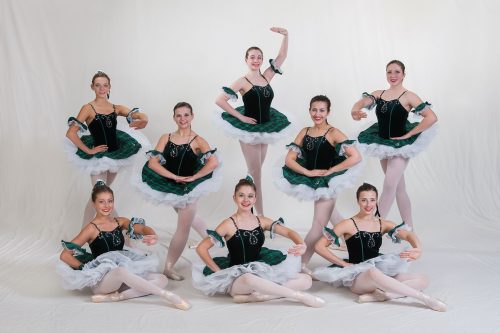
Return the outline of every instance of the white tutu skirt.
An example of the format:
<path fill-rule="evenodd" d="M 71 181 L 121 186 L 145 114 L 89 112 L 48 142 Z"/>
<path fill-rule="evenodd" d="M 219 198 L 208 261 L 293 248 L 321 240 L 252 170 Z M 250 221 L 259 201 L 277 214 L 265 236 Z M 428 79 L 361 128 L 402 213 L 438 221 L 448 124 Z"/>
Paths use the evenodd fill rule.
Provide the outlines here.
<path fill-rule="evenodd" d="M 67 156 L 68 160 L 78 168 L 84 172 L 92 175 L 96 175 L 108 171 L 116 173 L 121 169 L 132 165 L 136 162 L 137 156 L 142 155 L 151 149 L 151 144 L 144 134 L 143 134 L 138 130 L 119 124 L 116 129 L 129 135 L 137 141 L 141 146 L 140 150 L 135 154 L 123 159 L 114 159 L 104 156 L 100 158 L 93 157 L 89 159 L 80 158 L 76 153 L 79 149 L 67 138 L 64 139 L 63 149 Z"/>
<path fill-rule="evenodd" d="M 283 284 L 289 280 L 296 277 L 300 270 L 300 266 L 301 256 L 287 255 L 287 258 L 281 263 L 272 266 L 262 262 L 257 261 L 246 264 L 232 266 L 206 276 L 202 273 L 206 266 L 202 263 L 193 264 L 192 271 L 192 282 L 194 287 L 202 292 L 206 295 L 213 295 L 217 293 L 224 294 L 229 294 L 234 280 L 244 274 L 248 273 L 253 274 L 262 278 L 279 284 Z"/>
<path fill-rule="evenodd" d="M 233 126 L 231 123 L 222 118 L 223 110 L 218 110 L 214 112 L 213 121 L 214 125 L 225 133 L 226 136 L 237 139 L 245 143 L 253 145 L 260 144 L 272 144 L 284 139 L 289 140 L 293 138 L 293 133 L 296 132 L 295 123 L 294 119 L 289 114 L 279 111 L 286 117 L 290 123 L 289 125 L 277 131 L 271 132 L 253 132 Z M 246 126 L 252 126 L 251 124 Z"/>
<path fill-rule="evenodd" d="M 313 275 L 318 280 L 329 283 L 336 287 L 343 286 L 348 287 L 352 286 L 353 282 L 358 275 L 372 268 L 376 268 L 386 275 L 393 277 L 399 273 L 403 273 L 407 271 L 410 263 L 405 259 L 400 258 L 398 254 L 385 254 L 360 263 L 346 267 L 322 267 L 314 270 Z"/>
<path fill-rule="evenodd" d="M 220 189 L 222 181 L 222 163 L 219 152 L 214 153 L 218 161 L 218 166 L 212 173 L 212 177 L 205 180 L 200 183 L 189 192 L 183 195 L 179 195 L 172 193 L 158 191 L 150 187 L 147 183 L 142 180 L 142 169 L 138 168 L 141 167 L 147 162 L 147 158 L 144 156 L 140 163 L 136 164 L 137 168 L 135 167 L 130 179 L 131 184 L 143 195 L 144 199 L 151 203 L 156 205 L 163 204 L 171 206 L 175 208 L 183 208 L 187 205 L 196 202 L 201 197 L 205 196 L 210 193 L 216 192 Z"/>
<path fill-rule="evenodd" d="M 315 188 L 309 186 L 305 184 L 292 184 L 283 176 L 283 163 L 286 157 L 283 157 L 277 161 L 273 167 L 273 181 L 276 187 L 281 191 L 302 201 L 317 201 L 321 199 L 327 199 L 336 198 L 343 190 L 355 186 L 359 177 L 365 166 L 365 161 L 363 160 L 351 167 L 343 174 L 332 177 L 328 182 L 328 186 Z"/>
<path fill-rule="evenodd" d="M 61 276 L 63 284 L 63 288 L 72 290 L 77 289 L 81 289 L 85 287 L 95 287 L 104 277 L 108 272 L 118 267 L 125 267 L 132 273 L 144 277 L 153 272 L 158 271 L 158 261 L 156 257 L 143 255 L 130 251 L 122 250 L 124 251 L 113 251 L 102 254 L 95 259 L 85 264 L 82 270 L 75 270 L 65 263 L 61 261 L 57 262 L 56 269 L 57 273 Z"/>
<path fill-rule="evenodd" d="M 377 143 L 359 143 L 360 149 L 363 155 L 368 156 L 375 157 L 379 159 L 386 159 L 395 157 L 412 158 L 427 148 L 438 132 L 438 125 L 434 124 L 429 128 L 422 132 L 413 143 L 399 147 Z M 389 140 L 398 143 L 399 140 Z"/>

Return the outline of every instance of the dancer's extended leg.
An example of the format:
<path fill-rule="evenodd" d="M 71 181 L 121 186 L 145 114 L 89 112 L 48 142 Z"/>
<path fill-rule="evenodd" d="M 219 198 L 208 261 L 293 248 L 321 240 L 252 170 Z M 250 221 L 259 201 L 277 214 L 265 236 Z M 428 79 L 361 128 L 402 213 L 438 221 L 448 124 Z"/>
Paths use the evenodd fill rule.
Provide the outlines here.
<path fill-rule="evenodd" d="M 302 256 L 302 261 L 303 265 L 307 264 L 312 256 L 314 252 L 314 247 L 316 243 L 322 236 L 323 229 L 327 224 L 332 214 L 335 204 L 335 199 L 322 199 L 314 202 L 314 214 L 311 228 L 305 238 L 304 241 L 307 247 L 306 251 Z"/>
<path fill-rule="evenodd" d="M 325 301 L 318 297 L 277 284 L 271 281 L 266 280 L 250 273 L 246 273 L 236 279 L 233 283 L 231 290 L 231 295 L 237 298 L 237 295 L 248 295 L 254 293 L 258 293 L 261 295 L 272 295 L 276 297 L 284 297 L 294 299 L 312 307 L 321 307 L 325 305 Z M 296 288 L 299 283 L 304 283 L 303 287 L 306 288 L 308 283 L 310 287 L 310 278 L 304 277 L 300 277 L 301 281 L 297 281 L 293 284 Z"/>
<path fill-rule="evenodd" d="M 93 290 L 94 293 L 99 294 L 108 294 L 116 291 L 124 284 L 134 291 L 128 290 L 121 293 L 115 294 L 118 299 L 112 299 L 115 300 L 120 300 L 125 299 L 126 296 L 142 296 L 152 294 L 162 297 L 179 309 L 186 310 L 190 308 L 190 304 L 177 295 L 160 287 L 158 284 L 165 284 L 164 280 L 156 279 L 158 282 L 154 283 L 130 272 L 125 267 L 118 267 L 108 272 L 100 282 Z M 93 298 L 97 300 L 97 296 Z"/>
<path fill-rule="evenodd" d="M 173 270 L 173 267 L 180 257 L 186 245 L 192 223 L 195 217 L 196 211 L 196 203 L 192 203 L 183 208 L 175 208 L 178 215 L 177 227 L 170 243 L 165 264 L 164 274 L 171 279 L 176 280 L 182 280 L 185 278 Z"/>
<path fill-rule="evenodd" d="M 373 268 L 362 273 L 357 276 L 351 288 L 352 291 L 357 294 L 363 294 L 372 293 L 379 289 L 392 294 L 412 297 L 423 302 L 428 307 L 436 311 L 446 311 L 446 305 L 442 302 L 423 293 L 415 289 L 411 286 L 384 274 L 380 270 Z"/>

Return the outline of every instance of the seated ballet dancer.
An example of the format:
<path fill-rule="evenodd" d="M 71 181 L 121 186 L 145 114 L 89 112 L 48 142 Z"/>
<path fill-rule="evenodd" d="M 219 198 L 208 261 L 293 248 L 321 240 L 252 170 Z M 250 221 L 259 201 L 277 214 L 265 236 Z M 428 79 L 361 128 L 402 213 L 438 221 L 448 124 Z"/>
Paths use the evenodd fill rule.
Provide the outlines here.
<path fill-rule="evenodd" d="M 89 286 L 94 294 L 92 298 L 92 302 L 120 301 L 152 294 L 162 297 L 179 309 L 187 310 L 192 306 L 187 302 L 177 295 L 164 289 L 167 284 L 168 280 L 164 275 L 155 273 L 158 263 L 153 257 L 139 254 L 132 251 L 124 250 L 124 237 L 122 232 L 126 231 L 131 238 L 140 239 L 147 245 L 154 245 L 157 241 L 157 236 L 153 229 L 146 226 L 143 219 L 135 218 L 112 217 L 114 205 L 114 197 L 113 192 L 103 181 L 98 180 L 93 189 L 91 198 L 96 212 L 96 217 L 82 229 L 80 233 L 70 242 L 62 242 L 64 249 L 61 253 L 57 269 L 63 280 L 63 286 L 67 289 L 81 289 Z M 91 254 L 81 248 L 85 243 L 89 244 Z M 129 288 L 122 291 L 123 284 Z"/>
<path fill-rule="evenodd" d="M 401 297 L 411 297 L 422 302 L 431 309 L 437 311 L 446 311 L 446 304 L 422 292 L 428 286 L 428 279 L 423 274 L 405 273 L 410 261 L 418 259 L 422 253 L 420 241 L 417 236 L 412 232 L 405 230 L 404 223 L 397 226 L 392 222 L 376 218 L 378 192 L 374 186 L 365 183 L 357 189 L 357 198 L 360 209 L 356 215 L 339 223 L 332 229 L 325 228 L 324 236 L 316 243 L 315 251 L 334 265 L 316 269 L 313 274 L 318 280 L 330 283 L 336 286 L 345 286 L 350 288 L 352 292 L 359 295 L 358 299 L 360 303 L 366 302 L 383 301 Z M 387 233 L 396 243 L 404 239 L 413 247 L 398 254 L 380 254 L 379 250 L 382 243 L 382 235 Z M 349 260 L 342 260 L 326 248 L 332 242 L 337 242 L 340 236 L 344 236 L 346 241 L 349 256 Z"/>
<path fill-rule="evenodd" d="M 325 305 L 325 301 L 312 295 L 303 292 L 311 287 L 312 281 L 310 276 L 300 273 L 300 257 L 304 252 L 306 247 L 301 237 L 294 231 L 282 225 L 283 220 L 273 221 L 266 217 L 253 215 L 252 208 L 256 201 L 256 188 L 253 182 L 242 178 L 236 186 L 233 198 L 237 206 L 237 211 L 218 225 L 215 231 L 208 231 L 209 237 L 205 238 L 197 247 L 197 252 L 205 264 L 199 264 L 193 265 L 193 286 L 207 295 L 213 295 L 217 293 L 230 294 L 235 302 L 259 302 L 282 297 L 293 299 L 312 307 L 321 307 Z M 295 243 L 288 251 L 288 255 L 276 250 L 272 250 L 262 247 L 265 241 L 264 230 L 269 230 L 272 238 L 275 233 L 285 236 Z M 209 253 L 209 249 L 215 244 L 222 248 L 226 243 L 229 253 L 228 257 L 220 257 L 212 258 Z"/>

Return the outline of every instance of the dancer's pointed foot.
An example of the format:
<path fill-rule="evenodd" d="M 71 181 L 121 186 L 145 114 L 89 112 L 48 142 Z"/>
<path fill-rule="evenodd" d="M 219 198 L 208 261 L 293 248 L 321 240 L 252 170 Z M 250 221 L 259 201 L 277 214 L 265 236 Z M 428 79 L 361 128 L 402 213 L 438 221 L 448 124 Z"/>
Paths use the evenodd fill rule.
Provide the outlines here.
<path fill-rule="evenodd" d="M 447 311 L 447 305 L 443 302 L 439 300 L 428 295 L 422 293 L 422 299 L 426 306 L 435 311 L 443 312 Z"/>
<path fill-rule="evenodd" d="M 117 291 L 112 293 L 106 294 L 96 294 L 91 296 L 91 301 L 95 303 L 110 302 L 114 302 L 123 300 L 122 299 L 121 294 Z"/>
<path fill-rule="evenodd" d="M 163 273 L 165 273 L 163 274 L 169 278 L 169 279 L 177 281 L 181 281 L 184 280 L 184 276 L 183 276 L 179 274 L 173 270 L 171 265 L 166 265 L 166 266 Z"/>
<path fill-rule="evenodd" d="M 188 310 L 192 307 L 191 304 L 179 296 L 169 291 L 165 290 L 163 290 L 161 296 L 177 308 L 184 311 Z"/>
<path fill-rule="evenodd" d="M 294 293 L 294 297 L 293 298 L 299 301 L 308 306 L 317 308 L 325 306 L 326 302 L 322 298 L 314 296 L 314 295 L 303 292 L 298 291 Z"/>
<path fill-rule="evenodd" d="M 365 294 L 359 295 L 358 299 L 358 303 L 377 302 L 382 302 L 386 301 L 390 299 L 386 294 L 385 292 L 377 288 L 374 292 Z"/>
<path fill-rule="evenodd" d="M 242 303 L 261 302 L 268 301 L 273 299 L 282 298 L 281 296 L 262 294 L 258 292 L 254 292 L 250 294 L 247 294 L 233 295 L 233 301 L 236 303 Z"/>

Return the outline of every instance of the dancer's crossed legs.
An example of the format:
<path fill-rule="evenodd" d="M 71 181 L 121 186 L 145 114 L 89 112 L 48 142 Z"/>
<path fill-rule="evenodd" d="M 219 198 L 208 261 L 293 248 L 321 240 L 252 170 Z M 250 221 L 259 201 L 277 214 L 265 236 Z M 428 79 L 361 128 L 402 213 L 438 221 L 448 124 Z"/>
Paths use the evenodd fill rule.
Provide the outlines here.
<path fill-rule="evenodd" d="M 96 287 L 93 288 L 94 295 L 91 300 L 95 302 L 114 301 L 119 301 L 143 296 L 153 294 L 162 297 L 179 309 L 186 310 L 190 308 L 190 304 L 177 295 L 169 291 L 162 289 L 167 285 L 168 279 L 161 274 L 150 273 L 145 279 L 132 273 L 124 267 L 117 267 L 106 274 Z M 122 292 L 117 291 L 124 284 L 130 288 Z"/>
<path fill-rule="evenodd" d="M 390 277 L 386 275 L 376 268 L 371 268 L 357 276 L 351 288 L 353 292 L 360 295 L 373 294 L 374 299 L 381 301 L 399 297 L 403 296 L 412 297 L 422 302 L 430 308 L 436 311 L 446 311 L 446 304 L 421 292 L 427 286 L 428 281 L 424 276 L 417 274 L 399 274 L 396 278 Z M 381 295 L 378 289 L 384 292 Z M 385 295 L 385 300 L 380 296 Z"/>
<path fill-rule="evenodd" d="M 284 297 L 294 299 L 312 307 L 321 307 L 325 305 L 325 301 L 320 298 L 307 293 L 301 292 L 310 288 L 312 283 L 310 277 L 305 274 L 298 273 L 296 278 L 290 280 L 286 283 L 281 285 L 254 275 L 250 273 L 246 273 L 236 279 L 233 283 L 230 293 L 235 302 L 259 302 Z"/>

